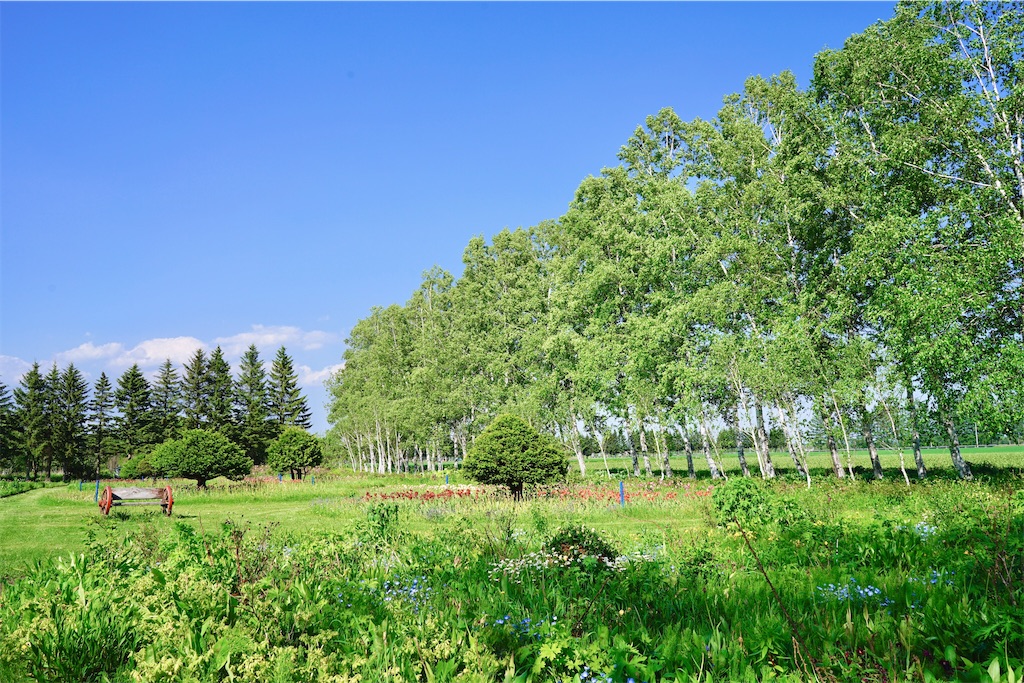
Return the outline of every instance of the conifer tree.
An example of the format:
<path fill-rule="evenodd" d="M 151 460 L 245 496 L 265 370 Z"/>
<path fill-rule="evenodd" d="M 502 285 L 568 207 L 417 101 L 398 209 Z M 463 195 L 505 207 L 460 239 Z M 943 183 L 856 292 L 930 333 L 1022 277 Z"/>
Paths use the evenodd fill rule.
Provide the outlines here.
<path fill-rule="evenodd" d="M 16 408 L 16 418 L 22 439 L 23 455 L 22 463 L 26 477 L 35 479 L 42 459 L 46 438 L 45 412 L 44 408 L 45 380 L 40 371 L 40 363 L 34 362 L 29 372 L 21 378 L 19 387 L 13 390 Z"/>
<path fill-rule="evenodd" d="M 293 425 L 308 429 L 311 425 L 311 414 L 305 398 L 301 393 L 299 388 L 297 374 L 294 369 L 293 362 L 283 345 L 278 351 L 271 368 L 270 377 L 270 410 L 271 418 L 280 426 Z"/>
<path fill-rule="evenodd" d="M 184 416 L 183 429 L 194 429 L 203 428 L 209 420 L 210 414 L 210 394 L 208 361 L 203 350 L 199 347 L 185 365 L 182 383 L 182 396 Z"/>
<path fill-rule="evenodd" d="M 86 429 L 88 398 L 88 384 L 79 370 L 71 362 L 60 375 L 55 393 L 54 450 L 64 475 L 65 479 L 82 477 L 86 470 Z"/>
<path fill-rule="evenodd" d="M 51 482 L 53 465 L 56 450 L 54 442 L 58 416 L 58 408 L 57 391 L 60 380 L 60 374 L 57 366 L 54 362 L 50 371 L 44 378 L 43 385 L 43 418 L 42 423 L 43 427 L 42 438 L 41 464 L 44 471 L 45 481 Z"/>
<path fill-rule="evenodd" d="M 116 444 L 114 431 L 115 421 L 115 402 L 114 391 L 110 381 L 105 372 L 101 372 L 99 379 L 95 383 L 93 391 L 93 397 L 89 405 L 89 431 L 91 456 L 89 464 L 93 475 L 98 477 L 102 469 L 103 463 L 107 462 L 115 453 Z"/>
<path fill-rule="evenodd" d="M 267 375 L 255 344 L 251 345 L 241 359 L 240 368 L 235 394 L 235 422 L 238 427 L 237 441 L 254 463 L 261 464 L 266 460 L 268 444 L 275 438 L 279 428 L 270 418 L 270 410 Z"/>
<path fill-rule="evenodd" d="M 0 380 L 0 472 L 13 472 L 16 465 L 16 455 L 19 449 L 20 433 L 17 423 L 15 405 L 8 387 Z"/>
<path fill-rule="evenodd" d="M 172 364 L 169 358 L 162 365 L 153 388 L 152 398 L 156 433 L 160 441 L 177 438 L 181 430 L 182 414 L 182 395 L 181 382 L 176 369 Z"/>
<path fill-rule="evenodd" d="M 230 435 L 233 427 L 234 384 L 231 374 L 231 368 L 224 356 L 221 347 L 217 346 L 211 354 L 207 368 L 209 395 L 209 420 L 207 425 L 208 429 Z"/>
<path fill-rule="evenodd" d="M 115 398 L 119 413 L 117 424 L 117 433 L 125 455 L 130 458 L 137 454 L 145 446 L 154 443 L 155 439 L 153 417 L 151 387 L 136 363 L 119 378 Z"/>

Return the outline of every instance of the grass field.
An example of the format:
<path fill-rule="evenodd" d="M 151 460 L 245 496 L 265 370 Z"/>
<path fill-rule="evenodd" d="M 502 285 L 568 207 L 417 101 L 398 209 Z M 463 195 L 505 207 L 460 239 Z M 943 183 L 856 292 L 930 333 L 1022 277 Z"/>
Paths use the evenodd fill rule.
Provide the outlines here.
<path fill-rule="evenodd" d="M 211 482 L 211 493 L 195 492 L 193 482 L 169 481 L 175 490 L 174 519 L 212 526 L 227 518 L 258 523 L 275 523 L 285 530 L 338 531 L 362 514 L 359 503 L 367 491 L 386 490 L 412 486 L 432 487 L 443 484 L 443 475 L 392 475 L 367 477 L 343 472 L 337 475 L 321 476 L 315 484 L 286 482 L 277 486 L 245 487 L 222 480 Z M 95 482 L 85 482 L 56 488 L 38 489 L 0 500 L 0 524 L 5 532 L 0 547 L 0 579 L 23 573 L 30 564 L 71 552 L 81 552 L 87 531 L 97 528 L 100 514 L 95 504 Z M 979 449 L 964 448 L 964 456 L 981 475 L 994 469 L 1024 470 L 1024 446 L 1000 446 Z M 956 477 L 946 449 L 929 449 L 923 452 L 932 479 L 948 479 Z M 608 458 L 611 480 L 628 482 L 631 488 L 642 481 L 630 477 L 631 463 L 628 458 Z M 813 452 L 807 457 L 815 480 L 832 477 L 829 454 Z M 156 507 L 114 508 L 129 523 L 134 519 L 157 520 Z M 609 479 L 601 459 L 594 457 L 588 461 L 588 481 L 607 485 Z M 592 520 L 595 525 L 611 530 L 631 523 L 632 509 L 624 515 L 612 515 Z M 880 456 L 888 478 L 900 479 L 898 454 L 883 450 Z M 860 477 L 867 477 L 871 471 L 867 451 L 852 451 L 852 462 Z M 785 453 L 772 453 L 779 476 L 796 476 L 791 459 Z M 741 474 L 734 452 L 721 457 L 729 477 Z M 708 468 L 702 456 L 693 459 L 699 482 L 710 483 Z M 686 462 L 683 457 L 671 458 L 675 478 L 685 478 Z M 673 518 L 658 521 L 665 525 L 695 526 L 699 520 Z M 908 474 L 915 479 L 912 454 L 908 454 Z M 652 455 L 652 467 L 657 479 L 661 466 Z M 462 482 L 458 472 L 449 473 L 451 483 Z M 748 453 L 748 464 L 756 470 L 756 456 Z"/>
<path fill-rule="evenodd" d="M 626 477 L 627 459 L 590 460 L 588 477 L 533 492 L 519 504 L 495 489 L 468 487 L 457 471 L 442 475 L 380 476 L 322 472 L 302 483 L 214 481 L 207 492 L 176 480 L 174 516 L 165 518 L 156 507 L 117 507 L 105 518 L 94 503 L 94 482 L 42 488 L 0 499 L 0 681 L 252 681 L 348 683 L 376 681 L 634 681 L 831 680 L 872 681 L 939 680 L 1018 681 L 1024 666 L 1024 448 L 964 449 L 977 481 L 957 482 L 945 451 L 927 450 L 928 481 L 905 486 L 892 453 L 882 454 L 887 480 L 872 482 L 866 453 L 853 453 L 857 481 L 832 478 L 826 454 L 811 456 L 815 479 L 810 490 L 781 456 L 774 457 L 782 477 L 769 484 L 734 476 L 714 487 L 700 459 L 696 482 L 685 477 L 685 459 L 673 458 L 673 481 L 648 480 Z M 725 458 L 730 476 L 739 473 L 733 456 Z M 626 505 L 619 503 L 619 480 L 625 481 Z"/>

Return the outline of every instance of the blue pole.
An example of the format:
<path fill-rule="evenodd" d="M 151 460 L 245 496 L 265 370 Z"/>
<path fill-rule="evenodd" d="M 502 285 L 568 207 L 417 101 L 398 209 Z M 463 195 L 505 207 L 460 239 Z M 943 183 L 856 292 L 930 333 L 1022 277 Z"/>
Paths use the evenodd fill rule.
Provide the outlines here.
<path fill-rule="evenodd" d="M 83 485 L 83 480 L 80 479 L 79 487 L 79 491 L 82 491 Z"/>
<path fill-rule="evenodd" d="M 445 478 L 445 485 L 447 486 L 449 483 L 449 477 L 446 473 Z"/>
<path fill-rule="evenodd" d="M 624 507 L 625 505 L 625 501 L 624 482 L 620 480 L 620 505 Z"/>
<path fill-rule="evenodd" d="M 311 485 L 315 485 L 315 476 L 311 476 Z"/>
<path fill-rule="evenodd" d="M 98 502 L 98 496 L 100 488 L 100 480 L 98 479 L 97 478 L 96 483 L 94 502 Z"/>

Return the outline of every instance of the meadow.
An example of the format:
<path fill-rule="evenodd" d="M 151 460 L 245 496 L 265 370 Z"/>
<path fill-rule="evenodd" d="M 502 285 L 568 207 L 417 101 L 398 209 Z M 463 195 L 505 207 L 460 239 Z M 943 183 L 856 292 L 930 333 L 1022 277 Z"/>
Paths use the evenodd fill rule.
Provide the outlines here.
<path fill-rule="evenodd" d="M 894 454 L 883 454 L 888 479 L 868 482 L 866 455 L 853 454 L 858 480 L 839 481 L 825 475 L 825 456 L 811 456 L 815 479 L 810 489 L 775 457 L 783 476 L 770 484 L 735 476 L 714 486 L 703 469 L 690 481 L 682 459 L 672 459 L 676 476 L 666 481 L 622 477 L 630 463 L 622 459 L 590 460 L 590 477 L 531 491 L 521 503 L 492 488 L 471 486 L 455 471 L 442 475 L 379 476 L 319 471 L 314 482 L 217 481 L 204 493 L 175 480 L 175 513 L 167 519 L 156 508 L 123 507 L 103 518 L 94 503 L 95 483 L 69 483 L 0 497 L 0 578 L 0 681 L 648 681 L 774 680 L 871 681 L 936 680 L 1019 681 L 1024 667 L 1024 453 L 1018 448 L 966 450 L 977 479 L 957 482 L 942 451 L 928 452 L 929 480 L 904 485 Z M 625 482 L 626 505 L 620 502 L 619 478 Z"/>

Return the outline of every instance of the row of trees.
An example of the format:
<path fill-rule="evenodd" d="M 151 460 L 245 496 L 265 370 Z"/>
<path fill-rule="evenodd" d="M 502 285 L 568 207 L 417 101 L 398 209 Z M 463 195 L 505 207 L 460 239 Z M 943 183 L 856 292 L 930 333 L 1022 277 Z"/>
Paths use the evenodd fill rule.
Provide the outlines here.
<path fill-rule="evenodd" d="M 514 412 L 568 445 L 585 475 L 584 438 L 594 438 L 602 452 L 609 430 L 620 433 L 633 457 L 633 472 L 652 474 L 652 458 L 671 476 L 667 434 L 677 434 L 691 463 L 695 449 L 716 478 L 723 468 L 712 434 L 723 427 L 747 435 L 751 450 L 737 453 L 743 471 L 775 476 L 769 433 L 777 429 L 797 470 L 810 479 L 805 457 L 809 424 L 816 423 L 838 478 L 853 472 L 841 455 L 856 434 L 871 452 L 873 474 L 883 476 L 876 445 L 882 436 L 902 452 L 913 453 L 918 477 L 926 474 L 919 447 L 921 427 L 927 422 L 942 429 L 959 476 L 973 476 L 959 448 L 958 423 L 980 424 L 989 434 L 1019 436 L 1024 410 L 1019 376 L 1024 367 L 1024 66 L 1024 14 L 1016 4 L 970 2 L 965 4 L 900 4 L 894 17 L 815 57 L 813 84 L 802 90 L 791 74 L 748 80 L 742 93 L 728 96 L 715 119 L 684 121 L 668 108 L 648 118 L 620 150 L 620 164 L 582 182 L 565 216 L 533 227 L 470 240 L 460 279 L 435 267 L 405 305 L 374 309 L 351 332 L 344 367 L 330 382 L 332 438 L 357 467 L 378 471 L 435 466 L 442 454 L 466 455 L 467 445 L 499 412 Z"/>
<path fill-rule="evenodd" d="M 293 360 L 281 346 L 267 371 L 254 344 L 241 358 L 237 379 L 219 346 L 208 354 L 198 348 L 180 372 L 169 360 L 165 361 L 152 384 L 135 364 L 119 377 L 115 386 L 103 372 L 91 387 L 73 362 L 60 371 L 55 363 L 45 375 L 36 362 L 12 392 L 0 381 L 0 471 L 21 472 L 33 479 L 41 472 L 48 481 L 55 468 L 72 478 L 93 476 L 123 460 L 150 451 L 155 445 L 179 438 L 187 429 L 221 433 L 240 447 L 244 455 L 258 465 L 266 461 L 268 447 L 288 425 L 310 428 L 310 409 L 299 387 Z"/>

